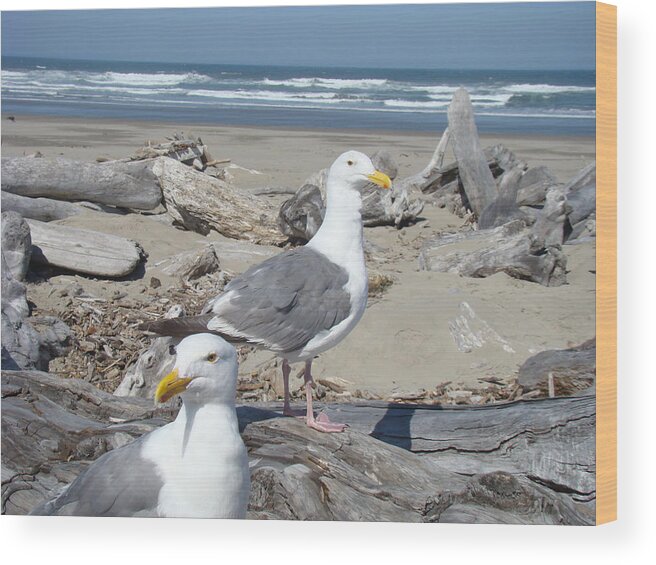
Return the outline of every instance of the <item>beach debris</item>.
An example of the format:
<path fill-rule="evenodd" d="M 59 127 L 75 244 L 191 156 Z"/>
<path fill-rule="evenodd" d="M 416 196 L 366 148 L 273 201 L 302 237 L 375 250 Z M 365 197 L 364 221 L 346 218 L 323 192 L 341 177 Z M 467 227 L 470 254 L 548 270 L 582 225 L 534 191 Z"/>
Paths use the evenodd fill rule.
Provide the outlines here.
<path fill-rule="evenodd" d="M 173 368 L 175 357 L 174 339 L 170 337 L 157 337 L 152 343 L 148 349 L 139 355 L 137 362 L 128 369 L 119 385 L 114 391 L 114 395 L 146 398 L 150 399 L 154 398 L 155 390 L 161 378 Z M 185 315 L 184 307 L 178 304 L 170 308 L 164 317 L 169 319 L 181 317 Z"/>
<path fill-rule="evenodd" d="M 68 202 L 46 198 L 32 198 L 3 191 L 1 193 L 1 204 L 3 210 L 20 213 L 23 217 L 42 221 L 46 222 L 63 219 L 80 213 L 83 210 L 75 204 Z"/>
<path fill-rule="evenodd" d="M 498 193 L 495 181 L 481 147 L 475 122 L 473 108 L 469 95 L 464 88 L 459 88 L 454 94 L 448 109 L 449 130 L 453 145 L 453 149 L 458 165 L 458 172 L 467 200 L 467 205 L 473 212 L 477 218 L 489 203 L 495 199 Z"/>
<path fill-rule="evenodd" d="M 516 202 L 517 206 L 539 206 L 543 205 L 548 190 L 552 187 L 560 184 L 547 167 L 541 166 L 524 169 L 520 166 L 517 166 L 504 173 L 504 175 L 516 170 L 522 171 L 519 180 Z M 499 182 L 502 182 L 503 174 L 502 176 Z"/>
<path fill-rule="evenodd" d="M 220 263 L 213 244 L 208 244 L 199 250 L 181 253 L 171 257 L 165 260 L 165 264 L 162 269 L 167 274 L 177 276 L 186 281 L 197 279 L 201 276 L 216 272 L 220 270 Z"/>
<path fill-rule="evenodd" d="M 66 353 L 71 345 L 71 332 L 63 322 L 55 317 L 39 318 L 31 318 L 27 297 L 25 284 L 15 278 L 7 263 L 3 248 L 2 255 L 2 270 L 1 309 L 2 329 L 1 333 L 2 347 L 2 369 L 33 369 L 48 370 L 50 360 L 54 357 Z"/>
<path fill-rule="evenodd" d="M 206 235 L 212 229 L 229 238 L 247 240 L 258 244 L 281 245 L 288 239 L 278 230 L 275 221 L 275 213 L 272 207 L 262 199 L 242 191 L 228 183 L 195 170 L 169 158 L 159 157 L 152 162 L 152 170 L 161 187 L 167 212 L 179 226 Z"/>
<path fill-rule="evenodd" d="M 487 277 L 499 272 L 504 272 L 514 278 L 535 282 L 547 286 L 558 286 L 566 283 L 566 270 L 567 260 L 559 244 L 553 244 L 544 236 L 543 231 L 537 223 L 528 230 L 524 220 L 515 220 L 493 229 L 441 234 L 428 240 L 423 244 L 419 257 L 419 266 L 421 270 L 456 273 L 465 276 L 480 278 Z"/>
<path fill-rule="evenodd" d="M 517 381 L 525 391 L 539 391 L 539 396 L 571 396 L 592 390 L 595 384 L 596 370 L 596 339 L 593 338 L 577 346 L 568 349 L 543 351 L 529 358 L 519 367 Z M 553 386 L 553 394 L 549 393 Z"/>
<path fill-rule="evenodd" d="M 106 277 L 123 277 L 133 272 L 140 263 L 144 255 L 143 249 L 136 242 L 121 237 L 79 228 L 75 228 L 57 224 L 28 220 L 32 236 L 32 261 L 36 264 L 50 266 L 85 274 Z"/>
<path fill-rule="evenodd" d="M 562 189 L 569 208 L 568 219 L 568 226 L 566 226 L 566 243 L 578 243 L 584 241 L 588 238 L 596 236 L 596 163 L 594 162 L 579 171 Z"/>
<path fill-rule="evenodd" d="M 157 179 L 152 171 L 152 164 L 148 162 L 123 162 L 91 163 L 59 159 L 19 157 L 19 158 L 2 158 L 2 175 L 1 186 L 3 191 L 30 197 L 43 197 L 68 201 L 89 201 L 112 206 L 141 210 L 153 210 L 161 204 L 162 192 Z"/>
<path fill-rule="evenodd" d="M 283 202 L 279 210 L 278 223 L 280 230 L 295 243 L 305 243 L 314 236 L 323 222 L 325 210 L 321 189 L 317 186 L 312 184 L 304 184 L 293 197 Z"/>
<path fill-rule="evenodd" d="M 11 211 L 3 211 L 1 218 L 2 241 L 1 246 L 4 257 L 6 262 L 6 266 L 9 270 L 13 278 L 19 281 L 24 281 L 28 270 L 32 251 L 32 244 L 30 228 L 27 223 L 19 213 Z"/>

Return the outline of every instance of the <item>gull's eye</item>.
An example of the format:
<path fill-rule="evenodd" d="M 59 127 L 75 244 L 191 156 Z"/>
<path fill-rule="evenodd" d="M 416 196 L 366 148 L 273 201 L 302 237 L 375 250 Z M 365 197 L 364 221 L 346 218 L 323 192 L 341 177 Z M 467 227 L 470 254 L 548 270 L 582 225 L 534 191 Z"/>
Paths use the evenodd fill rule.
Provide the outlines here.
<path fill-rule="evenodd" d="M 348 166 L 353 166 L 354 164 L 355 163 L 351 160 L 348 160 L 347 162 Z"/>
<path fill-rule="evenodd" d="M 219 358 L 217 354 L 213 352 L 207 356 L 207 361 L 210 363 L 215 363 L 217 362 Z"/>
<path fill-rule="evenodd" d="M 170 355 L 172 356 L 176 355 L 176 350 L 175 345 L 171 344 L 168 349 Z"/>

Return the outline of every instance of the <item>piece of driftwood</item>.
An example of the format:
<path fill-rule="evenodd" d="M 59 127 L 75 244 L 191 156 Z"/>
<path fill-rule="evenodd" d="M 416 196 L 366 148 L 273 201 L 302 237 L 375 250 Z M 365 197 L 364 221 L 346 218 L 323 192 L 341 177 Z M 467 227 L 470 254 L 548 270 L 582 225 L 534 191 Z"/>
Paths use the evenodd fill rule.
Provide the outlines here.
<path fill-rule="evenodd" d="M 547 192 L 551 187 L 559 184 L 557 180 L 546 166 L 541 166 L 530 168 L 523 173 L 519 181 L 516 204 L 519 206 L 541 206 L 544 202 Z"/>
<path fill-rule="evenodd" d="M 528 229 L 524 220 L 515 220 L 493 229 L 443 234 L 424 242 L 419 257 L 419 266 L 421 270 L 456 273 L 464 276 L 483 278 L 499 272 L 503 272 L 514 278 L 535 282 L 547 286 L 558 286 L 566 283 L 566 271 L 567 259 L 559 245 L 544 246 L 544 238 L 541 245 L 532 228 Z"/>
<path fill-rule="evenodd" d="M 161 203 L 162 193 L 158 180 L 153 173 L 151 161 L 125 162 L 114 161 L 103 163 L 87 163 L 68 160 L 23 157 L 2 159 L 2 177 L 1 186 L 3 191 L 28 197 L 45 197 L 58 200 L 75 201 L 90 201 L 113 206 L 144 210 L 154 209 Z"/>
<path fill-rule="evenodd" d="M 480 407 L 427 407 L 376 402 L 357 405 L 334 404 L 321 407 L 332 418 L 351 423 L 350 429 L 342 434 L 320 434 L 296 419 L 279 417 L 280 404 L 238 407 L 239 424 L 252 461 L 252 483 L 249 518 L 281 519 L 590 524 L 594 522 L 595 476 L 594 453 L 595 399 L 589 397 L 559 398 Z M 2 509 L 7 514 L 24 514 L 43 501 L 56 495 L 94 459 L 173 418 L 169 407 L 155 409 L 151 401 L 135 398 L 121 398 L 104 393 L 84 381 L 56 377 L 45 373 L 4 371 L 2 375 L 3 443 L 3 466 Z"/>
<path fill-rule="evenodd" d="M 220 270 L 220 262 L 213 245 L 207 244 L 202 249 L 180 253 L 165 260 L 162 270 L 169 275 L 176 276 L 185 281 L 193 280 L 205 275 L 216 272 Z"/>
<path fill-rule="evenodd" d="M 262 199 L 246 193 L 223 181 L 202 173 L 175 160 L 163 156 L 153 160 L 152 169 L 161 186 L 167 211 L 178 225 L 205 235 L 212 229 L 229 238 L 242 239 L 261 244 L 282 245 L 287 238 L 277 229 L 274 209 Z"/>
<path fill-rule="evenodd" d="M 484 229 L 495 228 L 516 219 L 526 219 L 525 213 L 521 211 L 517 203 L 517 198 L 520 181 L 524 172 L 519 167 L 515 167 L 501 176 L 499 184 L 498 196 L 483 209 L 478 219 L 478 229 Z"/>
<path fill-rule="evenodd" d="M 10 210 L 19 213 L 24 217 L 41 221 L 46 222 L 63 219 L 79 214 L 82 210 L 78 205 L 68 202 L 46 198 L 33 198 L 2 191 L 1 196 L 3 210 Z"/>
<path fill-rule="evenodd" d="M 32 261 L 38 264 L 46 265 L 90 275 L 105 277 L 123 277 L 133 272 L 142 259 L 143 251 L 137 243 L 124 238 L 84 229 L 70 227 L 57 224 L 28 220 L 32 235 Z"/>
<path fill-rule="evenodd" d="M 436 191 L 443 179 L 443 171 L 442 169 L 444 158 L 449 141 L 449 131 L 447 127 L 443 133 L 429 162 L 423 170 L 411 176 L 401 179 L 396 183 L 408 191 L 420 191 L 424 193 L 430 193 Z"/>
<path fill-rule="evenodd" d="M 453 142 L 453 149 L 458 165 L 459 174 L 467 200 L 466 204 L 478 218 L 485 208 L 489 204 L 497 197 L 497 187 L 480 144 L 474 117 L 473 107 L 468 92 L 463 88 L 459 88 L 454 94 L 448 110 L 449 131 Z"/>
<path fill-rule="evenodd" d="M 1 221 L 2 226 L 1 245 L 4 258 L 6 262 L 6 266 L 16 280 L 20 281 L 24 280 L 28 270 L 31 257 L 32 244 L 30 230 L 29 226 L 22 216 L 16 212 L 3 210 Z"/>
<path fill-rule="evenodd" d="M 378 150 L 373 154 L 371 156 L 371 161 L 376 169 L 384 173 L 393 181 L 395 180 L 398 174 L 398 167 L 392 155 L 386 150 Z"/>
<path fill-rule="evenodd" d="M 553 383 L 553 391 L 556 396 L 571 396 L 582 391 L 588 391 L 595 385 L 596 365 L 596 339 L 591 339 L 576 347 L 562 350 L 549 350 L 541 352 L 527 359 L 520 367 L 518 373 L 518 382 L 525 391 L 539 390 L 543 396 L 549 395 L 549 389 L 550 379 Z"/>
<path fill-rule="evenodd" d="M 160 380 L 164 376 L 172 369 L 175 359 L 174 345 L 179 341 L 169 337 L 159 337 L 154 339 L 150 347 L 140 355 L 136 363 L 128 368 L 122 381 L 114 391 L 114 395 L 125 397 L 125 396 L 146 398 L 154 399 L 154 393 Z M 166 314 L 165 318 L 177 318 L 185 315 L 185 309 L 179 305 L 173 305 Z"/>
<path fill-rule="evenodd" d="M 52 317 L 29 318 L 30 310 L 27 302 L 26 287 L 22 282 L 14 278 L 5 260 L 5 254 L 3 249 L 2 254 L 2 294 L 1 315 L 2 367 L 6 369 L 38 369 L 47 370 L 49 362 L 52 358 L 67 353 L 72 343 L 72 334 L 69 328 L 59 319 Z"/>
<path fill-rule="evenodd" d="M 322 223 L 325 212 L 325 208 L 321 191 L 318 186 L 310 184 L 304 184 L 293 197 L 283 202 L 279 210 L 278 223 L 280 230 L 295 243 L 303 243 L 308 241 L 315 235 Z"/>

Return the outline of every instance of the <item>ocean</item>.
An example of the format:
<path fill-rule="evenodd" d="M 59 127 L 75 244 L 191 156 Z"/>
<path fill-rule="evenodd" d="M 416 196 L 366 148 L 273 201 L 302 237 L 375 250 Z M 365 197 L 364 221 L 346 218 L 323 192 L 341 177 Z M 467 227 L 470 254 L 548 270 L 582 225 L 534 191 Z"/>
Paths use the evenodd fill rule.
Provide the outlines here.
<path fill-rule="evenodd" d="M 383 130 L 396 131 L 441 131 L 447 124 L 447 108 L 454 90 L 461 85 L 468 90 L 474 106 L 479 132 L 542 135 L 591 136 L 595 134 L 595 71 L 576 71 L 371 69 L 150 63 L 42 59 L 3 57 L 1 75 L 2 113 L 144 120 L 232 125 Z"/>

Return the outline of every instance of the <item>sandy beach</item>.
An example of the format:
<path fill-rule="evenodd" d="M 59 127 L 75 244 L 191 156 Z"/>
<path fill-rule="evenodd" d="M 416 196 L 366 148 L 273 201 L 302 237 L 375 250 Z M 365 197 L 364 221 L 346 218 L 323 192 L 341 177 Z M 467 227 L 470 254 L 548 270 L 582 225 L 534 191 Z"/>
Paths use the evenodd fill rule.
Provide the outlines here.
<path fill-rule="evenodd" d="M 315 361 L 315 377 L 340 377 L 349 381 L 349 391 L 366 390 L 382 398 L 433 389 L 446 382 L 472 390 L 489 386 L 485 379 L 512 380 L 520 364 L 536 352 L 577 345 L 595 336 L 595 240 L 563 247 L 568 260 L 568 284 L 549 288 L 500 274 L 481 279 L 467 278 L 454 274 L 419 271 L 417 259 L 422 242 L 442 231 L 460 227 L 464 220 L 436 206 L 426 205 L 418 222 L 399 230 L 392 227 L 365 228 L 365 237 L 376 250 L 369 262 L 369 270 L 392 277 L 394 284 L 381 296 L 372 298 L 360 324 L 345 341 Z M 180 131 L 200 137 L 216 159 L 231 159 L 229 170 L 238 188 L 257 192 L 264 188 L 297 189 L 309 175 L 329 165 L 341 153 L 352 148 L 370 154 L 380 149 L 389 151 L 398 164 L 400 178 L 421 170 L 431 158 L 441 131 L 433 135 L 390 132 L 318 131 L 61 118 L 14 115 L 15 121 L 2 117 L 2 157 L 40 154 L 92 162 L 98 159 L 121 159 L 129 156 L 151 139 L 154 143 Z M 79 215 L 60 222 L 137 240 L 149 255 L 142 278 L 116 283 L 67 274 L 29 283 L 28 295 L 40 312 L 60 314 L 64 306 L 56 291 L 74 282 L 95 296 L 108 296 L 118 285 L 131 296 L 148 295 L 148 281 L 154 276 L 162 282 L 161 293 L 177 282 L 156 264 L 173 254 L 203 247 L 207 242 L 222 242 L 226 251 L 220 258 L 222 268 L 236 274 L 279 249 L 250 245 L 253 253 L 230 252 L 230 242 L 213 231 L 207 236 L 181 231 L 147 216 L 117 216 Z M 531 166 L 545 165 L 563 183 L 595 158 L 595 138 L 519 136 L 480 136 L 483 147 L 502 143 Z M 469 306 L 483 325 L 497 337 L 466 353 L 457 348 L 449 327 L 464 311 Z M 247 375 L 273 356 L 261 351 L 246 358 L 240 371 Z M 277 207 L 288 195 L 262 196 Z"/>

